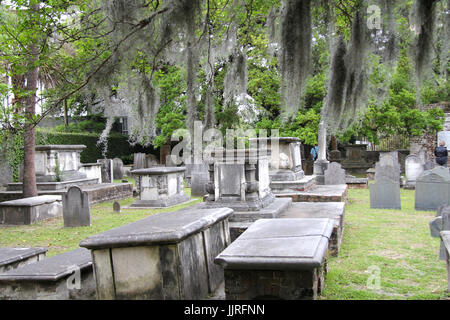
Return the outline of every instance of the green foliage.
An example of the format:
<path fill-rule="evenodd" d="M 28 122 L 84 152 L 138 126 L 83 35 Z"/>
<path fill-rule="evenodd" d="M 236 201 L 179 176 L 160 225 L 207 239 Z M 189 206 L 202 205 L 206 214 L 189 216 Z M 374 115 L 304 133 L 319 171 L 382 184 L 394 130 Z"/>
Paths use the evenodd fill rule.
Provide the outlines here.
<path fill-rule="evenodd" d="M 63 124 L 56 127 L 56 131 L 59 132 L 66 132 L 81 133 L 90 132 L 101 133 L 105 128 L 105 122 L 103 121 L 98 121 L 98 119 L 88 119 L 90 120 L 86 120 L 78 122 L 74 122 L 70 123 L 67 127 Z"/>
<path fill-rule="evenodd" d="M 103 158 L 101 149 L 97 145 L 99 134 L 95 133 L 65 133 L 38 129 L 36 132 L 36 145 L 44 145 L 48 144 L 63 145 L 86 145 L 86 149 L 84 149 L 80 156 L 80 161 L 83 163 L 95 163 L 99 159 Z M 106 155 L 107 158 L 120 158 L 128 164 L 133 161 L 132 160 L 133 153 L 140 152 L 151 153 L 155 153 L 154 148 L 143 148 L 139 146 L 131 146 L 128 141 L 128 137 L 117 133 L 111 133 L 108 138 L 108 151 Z"/>

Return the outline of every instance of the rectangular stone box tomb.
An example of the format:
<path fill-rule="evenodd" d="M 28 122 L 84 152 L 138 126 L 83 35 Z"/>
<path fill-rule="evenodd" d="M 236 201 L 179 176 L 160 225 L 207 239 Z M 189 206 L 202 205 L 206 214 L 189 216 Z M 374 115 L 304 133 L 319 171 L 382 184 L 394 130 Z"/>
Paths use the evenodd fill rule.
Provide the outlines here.
<path fill-rule="evenodd" d="M 227 300 L 238 300 L 261 299 L 265 298 L 294 300 L 303 299 L 316 299 L 323 286 L 329 240 L 333 231 L 334 223 L 332 219 L 262 219 L 253 223 L 249 228 L 215 259 L 215 263 L 221 265 L 225 270 L 225 294 Z"/>
<path fill-rule="evenodd" d="M 35 263 L 26 265 L 10 271 L 0 274 L 0 300 L 84 300 L 95 299 L 95 289 L 90 251 L 79 247 L 78 249 L 54 256 Z"/>
<path fill-rule="evenodd" d="M 223 270 L 213 263 L 214 258 L 230 244 L 228 217 L 234 212 L 228 208 L 206 209 L 202 210 L 186 208 L 178 211 L 155 214 L 139 221 L 92 236 L 81 242 L 80 246 L 90 249 L 92 253 L 97 291 L 97 298 L 102 300 L 123 299 L 168 300 L 203 299 L 215 291 L 223 279 Z"/>
<path fill-rule="evenodd" d="M 55 195 L 44 195 L 40 196 L 26 198 L 2 202 L 0 204 L 0 224 L 17 225 L 28 225 L 51 218 L 62 216 L 63 212 L 61 196 Z"/>

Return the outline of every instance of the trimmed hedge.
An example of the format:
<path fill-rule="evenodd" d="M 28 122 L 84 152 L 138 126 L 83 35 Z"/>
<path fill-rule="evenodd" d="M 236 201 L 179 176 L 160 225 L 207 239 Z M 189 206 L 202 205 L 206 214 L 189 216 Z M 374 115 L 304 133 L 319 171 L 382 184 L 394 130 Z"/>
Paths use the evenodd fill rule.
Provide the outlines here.
<path fill-rule="evenodd" d="M 36 129 L 36 145 L 47 145 L 51 144 L 56 145 L 86 145 L 86 149 L 81 153 L 80 157 L 81 163 L 95 163 L 99 159 L 103 158 L 102 153 L 103 145 L 97 146 L 97 142 L 99 138 L 99 134 L 95 133 L 67 133 L 51 131 L 40 129 Z M 107 158 L 121 158 L 125 164 L 133 164 L 133 154 L 140 152 L 149 154 L 150 153 L 158 156 L 159 153 L 152 147 L 143 147 L 139 145 L 131 146 L 128 141 L 128 137 L 117 133 L 111 133 L 108 139 L 108 143 Z"/>

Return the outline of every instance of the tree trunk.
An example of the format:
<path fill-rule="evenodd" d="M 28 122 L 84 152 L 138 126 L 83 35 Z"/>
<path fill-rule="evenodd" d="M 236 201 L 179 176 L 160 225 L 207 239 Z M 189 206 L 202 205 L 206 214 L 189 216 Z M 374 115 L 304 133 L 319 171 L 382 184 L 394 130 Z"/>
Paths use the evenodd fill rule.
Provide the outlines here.
<path fill-rule="evenodd" d="M 36 94 L 38 83 L 38 74 L 39 70 L 37 66 L 33 66 L 38 57 L 36 53 L 36 49 L 34 45 L 30 45 L 30 51 L 32 54 L 29 58 L 29 66 L 32 68 L 27 72 L 26 77 L 27 82 L 26 89 L 29 94 L 25 101 L 25 117 L 26 121 L 24 133 L 24 156 L 23 179 L 23 198 L 37 196 L 38 194 L 36 182 L 35 167 L 35 126 L 32 118 L 35 116 Z"/>
<path fill-rule="evenodd" d="M 66 129 L 67 129 L 69 124 L 68 115 L 68 103 L 66 98 L 64 101 L 64 124 Z"/>

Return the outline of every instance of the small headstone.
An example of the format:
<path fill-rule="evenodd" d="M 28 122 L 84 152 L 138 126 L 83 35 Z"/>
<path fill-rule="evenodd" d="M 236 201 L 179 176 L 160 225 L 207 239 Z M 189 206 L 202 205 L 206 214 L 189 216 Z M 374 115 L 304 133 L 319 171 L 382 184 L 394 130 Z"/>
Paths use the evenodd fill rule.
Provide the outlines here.
<path fill-rule="evenodd" d="M 122 179 L 123 177 L 123 161 L 119 158 L 114 158 L 113 161 L 113 178 L 116 179 Z"/>
<path fill-rule="evenodd" d="M 63 196 L 63 209 L 64 227 L 71 227 L 90 226 L 90 217 L 89 196 L 87 192 L 82 190 L 76 186 L 71 186 L 68 190 Z"/>
<path fill-rule="evenodd" d="M 206 186 L 209 181 L 209 173 L 207 172 L 192 172 L 191 175 L 191 196 L 200 197 L 201 197 L 207 194 L 206 187 Z"/>
<path fill-rule="evenodd" d="M 121 211 L 121 207 L 119 202 L 118 201 L 114 201 L 113 206 L 113 211 L 117 213 L 120 213 Z"/>
<path fill-rule="evenodd" d="M 339 163 L 335 162 L 331 162 L 328 166 L 328 167 L 324 174 L 325 176 L 325 185 L 333 185 L 346 184 L 346 176 L 345 171 Z"/>
<path fill-rule="evenodd" d="M 383 176 L 391 180 L 400 182 L 400 175 L 401 171 L 397 156 L 398 157 L 396 153 L 381 153 L 380 156 L 380 161 L 376 163 L 375 172 L 375 180 L 380 180 Z"/>

